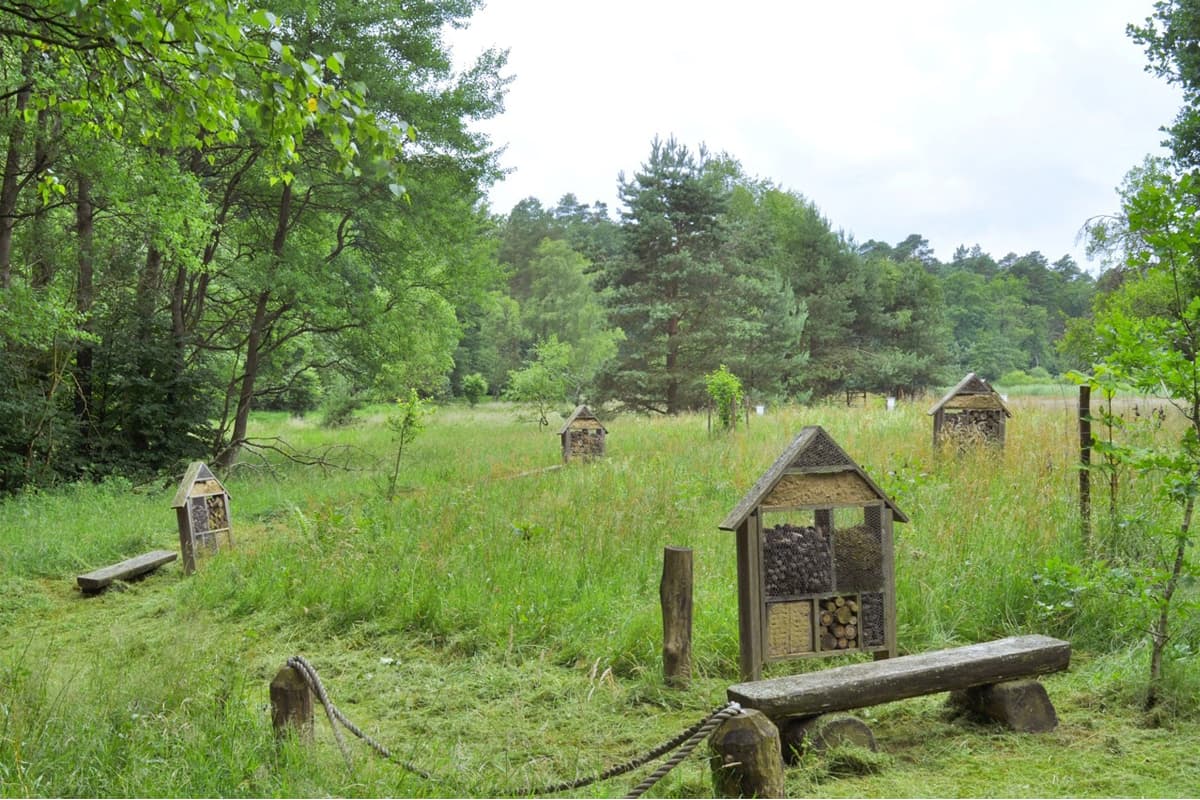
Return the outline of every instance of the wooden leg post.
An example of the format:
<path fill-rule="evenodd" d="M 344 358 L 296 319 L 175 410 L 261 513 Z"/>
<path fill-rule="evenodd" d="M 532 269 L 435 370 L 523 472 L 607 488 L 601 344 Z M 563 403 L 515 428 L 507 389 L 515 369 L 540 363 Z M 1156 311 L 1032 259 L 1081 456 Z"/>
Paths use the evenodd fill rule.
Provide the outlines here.
<path fill-rule="evenodd" d="M 269 691 L 272 710 L 272 723 L 277 737 L 287 736 L 290 729 L 302 740 L 311 740 L 313 731 L 313 698 L 311 689 L 301 674 L 292 667 L 285 664 L 277 673 L 271 682 Z"/>
<path fill-rule="evenodd" d="M 691 671 L 691 649 L 693 598 L 693 568 L 692 549 L 666 546 L 664 553 L 664 562 L 662 578 L 660 585 L 660 597 L 663 620 L 663 659 L 665 680 L 668 685 L 678 688 L 687 688 L 690 683 Z"/>
<path fill-rule="evenodd" d="M 712 754 L 709 760 L 713 776 L 714 796 L 722 798 L 750 797 L 767 798 L 781 798 L 785 796 L 784 776 L 779 731 L 763 713 L 749 708 L 738 715 L 726 720 L 715 730 L 710 739 Z"/>

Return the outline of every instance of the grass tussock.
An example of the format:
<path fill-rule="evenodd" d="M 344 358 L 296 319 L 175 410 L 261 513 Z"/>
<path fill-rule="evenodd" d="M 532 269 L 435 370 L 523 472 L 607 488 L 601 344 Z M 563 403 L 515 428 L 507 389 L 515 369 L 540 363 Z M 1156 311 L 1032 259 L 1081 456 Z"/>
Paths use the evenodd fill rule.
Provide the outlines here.
<path fill-rule="evenodd" d="M 1197 616 L 1180 615 L 1169 652 L 1165 698 L 1152 715 L 1141 712 L 1147 651 L 1137 603 L 1111 578 L 1117 557 L 1096 568 L 1081 538 L 1075 493 L 1077 448 L 1071 397 L 1012 398 L 1007 447 L 955 454 L 933 451 L 926 405 L 782 407 L 726 435 L 708 435 L 703 416 L 613 419 L 604 460 L 558 468 L 558 441 L 500 405 L 440 410 L 404 453 L 395 500 L 385 499 L 393 445 L 384 424 L 389 408 L 369 409 L 337 430 L 277 413 L 257 416 L 254 435 L 337 454 L 348 469 L 304 469 L 279 457 L 248 461 L 224 481 L 233 496 L 234 548 L 207 559 L 186 579 L 176 563 L 116 590 L 85 599 L 73 587 L 74 574 L 153 548 L 176 546 L 171 482 L 137 488 L 120 481 L 22 495 L 0 503 L 0 789 L 3 796 L 493 796 L 511 794 L 602 770 L 673 736 L 717 706 L 739 674 L 734 541 L 715 527 L 805 424 L 821 424 L 912 519 L 895 529 L 899 644 L 908 653 L 1028 631 L 1063 636 L 1075 644 L 1072 672 L 1046 679 L 1063 724 L 1047 736 L 1021 736 L 945 717 L 936 697 L 862 710 L 884 753 L 827 753 L 788 772 L 788 792 L 837 796 L 1028 796 L 1185 795 L 1200 783 L 1183 744 L 1200 734 L 1200 678 L 1192 656 L 1200 646 Z M 270 727 L 266 683 L 292 654 L 303 654 L 316 666 L 339 708 L 398 755 L 439 776 L 432 784 L 353 744 L 349 770 L 319 713 L 315 744 L 276 743 Z M 695 567 L 693 685 L 685 692 L 662 683 L 658 590 L 664 546 L 692 547 Z M 652 790 L 657 797 L 711 794 L 705 759 L 692 758 Z M 1122 507 L 1137 519 L 1156 512 L 1133 502 L 1149 495 L 1149 476 L 1121 476 Z M 1129 544 L 1137 530 L 1097 514 L 1096 539 Z M 579 796 L 619 796 L 637 782 L 637 775 L 576 791 Z M 772 674 L 824 666 L 804 662 L 771 665 Z"/>

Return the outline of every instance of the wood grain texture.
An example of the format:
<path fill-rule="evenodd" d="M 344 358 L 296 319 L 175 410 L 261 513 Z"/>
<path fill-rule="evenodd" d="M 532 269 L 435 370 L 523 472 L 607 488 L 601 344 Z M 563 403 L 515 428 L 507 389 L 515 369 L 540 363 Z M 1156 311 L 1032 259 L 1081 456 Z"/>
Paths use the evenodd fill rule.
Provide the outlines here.
<path fill-rule="evenodd" d="M 142 575 L 176 559 L 178 555 L 175 551 L 163 550 L 155 550 L 118 563 L 77 576 L 77 583 L 82 590 L 90 592 L 98 591 L 106 587 L 116 580 L 124 580 Z"/>
<path fill-rule="evenodd" d="M 1068 642 L 1040 635 L 1028 635 L 944 650 L 877 661 L 852 664 L 816 672 L 737 684 L 727 689 L 728 698 L 748 708 L 758 709 L 773 719 L 854 709 L 911 697 L 996 683 L 1064 670 L 1069 666 L 1070 646 Z"/>
<path fill-rule="evenodd" d="M 663 658 L 665 683 L 677 688 L 688 688 L 691 677 L 693 599 L 693 554 L 691 549 L 669 546 L 664 549 L 664 561 L 662 578 L 660 584 L 660 599 L 663 622 Z"/>

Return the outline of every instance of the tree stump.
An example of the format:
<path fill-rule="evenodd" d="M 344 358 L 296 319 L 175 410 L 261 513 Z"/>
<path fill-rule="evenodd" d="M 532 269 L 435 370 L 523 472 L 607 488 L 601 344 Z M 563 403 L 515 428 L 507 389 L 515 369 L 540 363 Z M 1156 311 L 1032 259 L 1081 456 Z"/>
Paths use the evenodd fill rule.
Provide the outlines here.
<path fill-rule="evenodd" d="M 272 723 L 277 737 L 283 737 L 293 730 L 299 738 L 306 741 L 311 740 L 313 733 L 313 700 L 312 691 L 302 675 L 292 667 L 285 664 L 277 673 L 270 684 L 269 692 L 272 709 Z"/>
<path fill-rule="evenodd" d="M 660 598 L 663 622 L 663 660 L 665 681 L 670 687 L 687 688 L 691 677 L 691 649 L 693 602 L 693 561 L 691 548 L 665 547 L 663 571 L 660 587 Z"/>
<path fill-rule="evenodd" d="M 747 709 L 736 716 L 726 720 L 715 730 L 710 739 L 712 754 L 710 759 L 715 797 L 728 798 L 744 797 L 779 798 L 785 797 L 784 776 L 779 731 L 767 717 L 757 710 Z"/>
<path fill-rule="evenodd" d="M 953 692 L 949 700 L 950 704 L 974 714 L 1004 723 L 1013 730 L 1026 733 L 1051 731 L 1058 725 L 1056 712 L 1042 684 L 1038 680 L 1026 679 L 979 686 Z"/>
<path fill-rule="evenodd" d="M 877 753 L 878 747 L 870 727 L 859 718 L 846 714 L 826 714 L 817 716 L 792 718 L 784 721 L 780 728 L 783 759 L 788 763 L 794 763 L 797 755 L 810 749 L 822 750 L 841 745 L 854 745 Z"/>

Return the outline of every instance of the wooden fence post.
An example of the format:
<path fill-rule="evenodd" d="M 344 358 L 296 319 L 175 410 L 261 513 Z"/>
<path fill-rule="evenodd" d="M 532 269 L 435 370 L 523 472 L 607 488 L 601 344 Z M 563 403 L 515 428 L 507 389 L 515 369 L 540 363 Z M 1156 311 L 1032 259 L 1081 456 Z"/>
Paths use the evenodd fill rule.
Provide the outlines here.
<path fill-rule="evenodd" d="M 660 586 L 660 599 L 663 621 L 663 661 L 665 681 L 668 685 L 679 688 L 687 688 L 690 683 L 691 671 L 691 646 L 693 603 L 693 568 L 692 549 L 669 546 L 664 549 L 663 571 Z"/>
<path fill-rule="evenodd" d="M 1090 417 L 1090 387 L 1082 384 L 1079 388 L 1078 413 L 1078 422 L 1080 445 L 1079 498 L 1081 524 L 1081 538 L 1085 553 L 1090 553 L 1091 519 L 1090 473 L 1092 439 Z"/>
<path fill-rule="evenodd" d="M 286 664 L 277 672 L 270 684 L 269 692 L 272 709 L 272 723 L 277 737 L 285 737 L 291 728 L 301 740 L 311 740 L 313 732 L 313 698 L 311 688 L 302 675 L 294 668 Z"/>
<path fill-rule="evenodd" d="M 724 798 L 744 797 L 781 798 L 785 796 L 784 776 L 780 736 L 777 727 L 759 710 L 745 709 L 739 714 L 726 720 L 715 730 L 710 739 L 712 754 L 710 759 L 715 797 Z"/>

